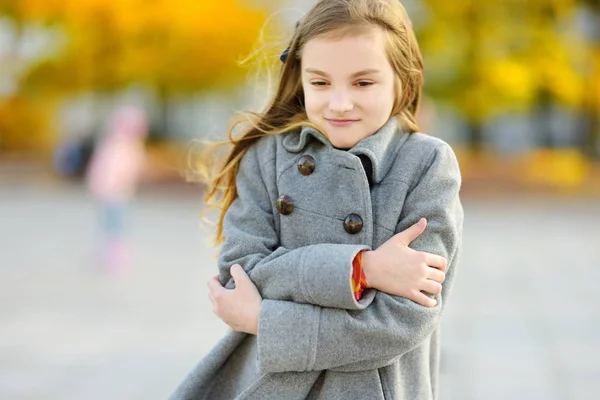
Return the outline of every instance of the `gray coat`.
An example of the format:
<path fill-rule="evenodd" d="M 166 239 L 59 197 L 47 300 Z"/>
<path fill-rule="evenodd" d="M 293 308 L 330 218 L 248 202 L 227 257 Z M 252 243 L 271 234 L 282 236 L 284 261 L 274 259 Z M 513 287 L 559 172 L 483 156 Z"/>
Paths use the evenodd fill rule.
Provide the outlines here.
<path fill-rule="evenodd" d="M 263 296 L 257 336 L 230 332 L 201 361 L 172 395 L 171 399 L 408 399 L 425 400 L 436 398 L 440 349 L 439 330 L 440 318 L 453 285 L 462 233 L 463 213 L 459 197 L 461 178 L 456 158 L 451 148 L 442 140 L 419 133 L 403 133 L 392 118 L 374 135 L 363 140 L 347 151 L 334 148 L 324 136 L 310 128 L 285 134 L 264 137 L 252 146 L 241 162 L 237 178 L 238 196 L 227 213 L 224 224 L 225 241 L 218 262 L 223 285 L 234 287 L 228 269 L 234 262 L 242 265 Z M 450 261 L 437 307 L 427 308 L 406 299 L 373 290 L 365 291 L 360 302 L 354 299 L 351 287 L 351 261 L 360 250 L 377 248 L 392 236 L 418 221 L 422 217 L 427 217 L 428 225 L 424 233 L 411 244 L 412 248 L 444 256 Z"/>

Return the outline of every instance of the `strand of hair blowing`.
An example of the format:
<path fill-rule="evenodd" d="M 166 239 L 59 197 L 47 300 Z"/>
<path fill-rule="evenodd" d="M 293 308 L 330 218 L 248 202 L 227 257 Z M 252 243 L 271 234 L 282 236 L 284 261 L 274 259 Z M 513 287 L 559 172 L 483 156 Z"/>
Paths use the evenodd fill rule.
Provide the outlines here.
<path fill-rule="evenodd" d="M 240 112 L 228 132 L 228 140 L 214 145 L 232 147 L 222 162 L 215 161 L 217 151 L 210 145 L 193 167 L 196 177 L 208 184 L 205 197 L 208 207 L 205 211 L 216 209 L 220 210 L 215 240 L 216 245 L 223 241 L 223 222 L 225 214 L 237 196 L 236 177 L 241 160 L 252 144 L 264 136 L 285 133 L 305 126 L 318 127 L 308 121 L 304 107 L 304 97 L 301 79 L 301 52 L 305 44 L 313 38 L 325 35 L 338 35 L 375 27 L 381 28 L 386 36 L 386 49 L 389 61 L 396 74 L 396 97 L 391 116 L 398 118 L 400 124 L 413 133 L 419 130 L 416 118 L 420 102 L 423 83 L 423 66 L 422 57 L 408 15 L 399 0 L 321 0 L 305 15 L 296 28 L 290 43 L 286 62 L 281 66 L 275 92 L 264 112 Z M 242 122 L 250 125 L 235 139 L 233 132 Z"/>

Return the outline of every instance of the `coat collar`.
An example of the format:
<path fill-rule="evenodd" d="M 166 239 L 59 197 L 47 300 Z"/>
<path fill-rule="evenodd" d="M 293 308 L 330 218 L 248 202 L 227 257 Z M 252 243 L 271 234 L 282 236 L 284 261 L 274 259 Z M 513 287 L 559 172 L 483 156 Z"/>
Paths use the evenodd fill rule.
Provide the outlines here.
<path fill-rule="evenodd" d="M 368 157 L 372 163 L 373 171 L 372 180 L 376 183 L 380 183 L 388 172 L 395 160 L 398 148 L 406 139 L 409 135 L 401 129 L 396 118 L 391 118 L 374 134 L 362 140 L 346 152 L 356 156 L 363 155 Z M 311 127 L 303 127 L 300 132 L 296 131 L 287 135 L 283 140 L 283 146 L 287 151 L 295 153 L 301 152 L 306 146 L 311 139 L 317 140 L 326 146 L 332 151 L 346 151 L 334 148 L 327 138 L 320 132 Z"/>

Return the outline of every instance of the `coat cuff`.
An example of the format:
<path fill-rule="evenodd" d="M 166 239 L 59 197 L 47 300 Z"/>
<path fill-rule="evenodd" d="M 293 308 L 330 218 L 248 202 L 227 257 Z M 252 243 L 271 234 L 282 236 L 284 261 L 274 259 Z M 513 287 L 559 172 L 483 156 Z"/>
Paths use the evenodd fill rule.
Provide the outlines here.
<path fill-rule="evenodd" d="M 301 304 L 289 302 L 272 300 L 263 300 L 260 312 L 257 337 L 258 359 L 258 369 L 260 373 L 270 373 L 293 371 L 307 371 L 314 366 L 316 355 L 316 348 L 319 325 L 320 308 L 307 304 Z"/>
<path fill-rule="evenodd" d="M 362 299 L 357 301 L 354 295 L 351 282 L 353 269 L 352 264 L 355 257 L 361 250 L 370 250 L 369 246 L 359 245 L 323 244 L 310 251 L 306 251 L 301 258 L 300 282 L 307 300 L 312 304 L 328 307 L 356 310 L 364 309 L 371 301 L 374 295 L 373 291 L 365 291 Z"/>

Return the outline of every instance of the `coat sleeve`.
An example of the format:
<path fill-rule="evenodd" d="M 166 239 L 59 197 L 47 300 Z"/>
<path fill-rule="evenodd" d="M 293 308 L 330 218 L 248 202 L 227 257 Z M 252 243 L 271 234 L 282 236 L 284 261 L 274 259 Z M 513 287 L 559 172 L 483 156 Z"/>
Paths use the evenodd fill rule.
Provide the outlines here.
<path fill-rule="evenodd" d="M 270 300 L 263 300 L 258 327 L 258 361 L 260 370 L 266 372 L 328 370 L 345 371 L 369 370 L 386 366 L 424 342 L 438 328 L 442 312 L 453 284 L 462 232 L 463 212 L 459 197 L 461 179 L 457 161 L 452 149 L 443 142 L 432 153 L 418 182 L 407 196 L 396 232 L 402 231 L 423 217 L 427 217 L 428 225 L 424 233 L 411 243 L 411 248 L 440 255 L 448 259 L 448 268 L 441 295 L 435 296 L 438 303 L 434 308 L 423 307 L 409 300 L 377 291 L 370 305 L 362 310 L 349 310 L 318 307 L 314 305 Z"/>
<path fill-rule="evenodd" d="M 365 296 L 359 301 L 355 300 L 351 285 L 352 261 L 358 252 L 370 247 L 361 245 L 327 244 L 317 244 L 294 249 L 287 249 L 280 246 L 273 212 L 273 201 L 265 183 L 265 177 L 274 182 L 274 171 L 268 170 L 263 171 L 259 156 L 255 144 L 242 159 L 237 175 L 237 196 L 226 213 L 224 221 L 224 231 L 225 241 L 218 260 L 221 284 L 228 288 L 234 287 L 229 268 L 234 264 L 240 264 L 257 287 L 263 299 L 280 300 L 330 307 L 359 310 L 365 308 L 370 296 Z M 273 162 L 267 158 L 266 162 Z"/>

